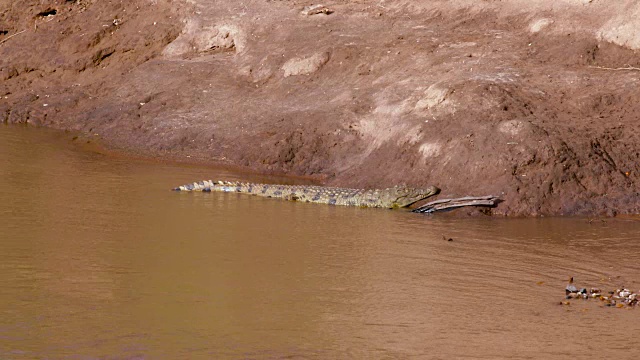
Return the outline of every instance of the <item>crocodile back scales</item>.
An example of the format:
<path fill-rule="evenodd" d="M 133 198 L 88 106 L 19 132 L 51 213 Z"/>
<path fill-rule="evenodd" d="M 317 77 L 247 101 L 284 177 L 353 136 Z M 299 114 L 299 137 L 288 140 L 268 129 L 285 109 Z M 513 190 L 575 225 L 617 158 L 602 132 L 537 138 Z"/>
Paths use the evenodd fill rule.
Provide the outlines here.
<path fill-rule="evenodd" d="M 439 189 L 433 186 L 423 189 L 416 189 L 400 186 L 391 188 L 370 190 L 302 185 L 282 185 L 262 184 L 206 180 L 176 187 L 175 191 L 233 192 L 296 201 L 348 206 L 391 208 L 408 206 L 418 201 L 438 193 Z"/>

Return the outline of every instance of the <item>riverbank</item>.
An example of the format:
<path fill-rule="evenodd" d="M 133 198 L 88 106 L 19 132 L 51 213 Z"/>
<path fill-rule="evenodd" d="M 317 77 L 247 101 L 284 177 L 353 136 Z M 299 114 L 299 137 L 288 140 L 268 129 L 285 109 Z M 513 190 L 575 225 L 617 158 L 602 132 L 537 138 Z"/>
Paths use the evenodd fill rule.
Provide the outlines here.
<path fill-rule="evenodd" d="M 79 131 L 116 149 L 143 156 L 239 166 L 261 172 L 309 176 L 330 185 L 353 187 L 384 187 L 400 183 L 416 186 L 437 185 L 447 197 L 496 194 L 504 200 L 492 213 L 511 216 L 568 215 L 610 215 L 640 212 L 638 183 L 640 168 L 640 99 L 639 6 L 632 1 L 507 1 L 478 4 L 472 1 L 328 1 L 324 14 L 304 15 L 305 4 L 291 1 L 247 1 L 243 2 L 135 0 L 122 3 L 83 1 L 22 1 L 0 6 L 0 122 L 29 124 Z"/>

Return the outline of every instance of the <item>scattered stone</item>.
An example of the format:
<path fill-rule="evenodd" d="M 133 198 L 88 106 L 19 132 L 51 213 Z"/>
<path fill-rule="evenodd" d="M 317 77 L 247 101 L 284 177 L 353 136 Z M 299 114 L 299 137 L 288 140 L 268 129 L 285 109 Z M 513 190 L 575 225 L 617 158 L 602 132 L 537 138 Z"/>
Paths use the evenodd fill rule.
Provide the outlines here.
<path fill-rule="evenodd" d="M 317 71 L 321 68 L 328 62 L 330 58 L 330 54 L 327 52 L 323 52 L 321 53 L 317 53 L 309 57 L 305 58 L 293 58 L 289 60 L 281 67 L 284 72 L 284 77 L 294 76 L 299 75 L 307 75 Z"/>
<path fill-rule="evenodd" d="M 212 53 L 233 52 L 243 52 L 246 42 L 246 35 L 243 29 L 238 25 L 230 23 L 223 23 L 212 26 L 202 24 L 196 21 L 188 21 L 184 28 L 182 34 L 164 48 L 162 54 L 169 58 L 174 57 L 200 55 Z"/>
<path fill-rule="evenodd" d="M 450 89 L 441 87 L 439 84 L 432 84 L 429 88 L 425 90 L 421 99 L 416 102 L 415 106 L 415 110 L 424 110 L 433 108 L 446 102 L 448 96 L 453 92 Z"/>
<path fill-rule="evenodd" d="M 628 289 L 623 287 L 618 289 L 606 292 L 609 294 L 605 296 L 601 290 L 597 288 L 591 288 L 587 291 L 586 287 L 579 289 L 573 284 L 574 280 L 571 276 L 568 284 L 565 289 L 565 301 L 560 302 L 563 305 L 569 305 L 569 301 L 566 300 L 575 299 L 581 299 L 585 300 L 592 299 L 599 299 L 607 307 L 614 307 L 619 308 L 640 306 L 637 294 Z"/>
<path fill-rule="evenodd" d="M 553 23 L 552 19 L 544 18 L 533 21 L 529 26 L 529 31 L 534 34 L 539 32 Z"/>
<path fill-rule="evenodd" d="M 301 12 L 302 15 L 309 16 L 319 14 L 323 14 L 328 15 L 334 12 L 332 10 L 321 4 L 314 4 L 316 5 L 305 6 Z"/>

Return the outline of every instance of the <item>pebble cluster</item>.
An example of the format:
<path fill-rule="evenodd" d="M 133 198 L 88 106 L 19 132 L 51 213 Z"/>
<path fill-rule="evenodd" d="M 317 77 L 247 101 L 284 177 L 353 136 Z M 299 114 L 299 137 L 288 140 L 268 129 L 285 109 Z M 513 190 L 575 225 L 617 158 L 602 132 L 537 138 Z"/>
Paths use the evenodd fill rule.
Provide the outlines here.
<path fill-rule="evenodd" d="M 562 305 L 570 305 L 570 299 L 581 299 L 585 300 L 592 299 L 600 300 L 605 306 L 619 308 L 640 306 L 640 296 L 628 289 L 622 288 L 611 291 L 604 292 L 597 288 L 591 288 L 588 290 L 585 288 L 578 289 L 573 283 L 573 278 L 570 278 L 569 283 L 565 289 L 565 299 L 567 300 L 561 302 Z"/>

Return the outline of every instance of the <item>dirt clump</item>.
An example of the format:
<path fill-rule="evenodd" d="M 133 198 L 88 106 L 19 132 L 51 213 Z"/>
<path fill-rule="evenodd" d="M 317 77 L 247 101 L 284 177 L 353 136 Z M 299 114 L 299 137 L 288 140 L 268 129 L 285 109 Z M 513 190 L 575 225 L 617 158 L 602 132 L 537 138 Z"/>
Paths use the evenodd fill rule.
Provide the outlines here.
<path fill-rule="evenodd" d="M 636 2 L 513 0 L 497 2 L 408 0 L 389 2 L 369 0 L 323 2 L 328 11 L 312 15 L 303 13 L 307 4 L 284 0 L 231 2 L 210 0 L 159 0 L 105 1 L 22 0 L 0 4 L 0 123 L 22 123 L 81 131 L 100 138 L 114 148 L 146 155 L 239 165 L 261 172 L 312 176 L 330 185 L 354 187 L 384 187 L 400 184 L 441 187 L 443 197 L 497 194 L 504 200 L 489 213 L 504 215 L 610 215 L 640 212 L 639 176 L 640 172 L 640 53 L 640 25 L 634 17 L 640 10 Z"/>

